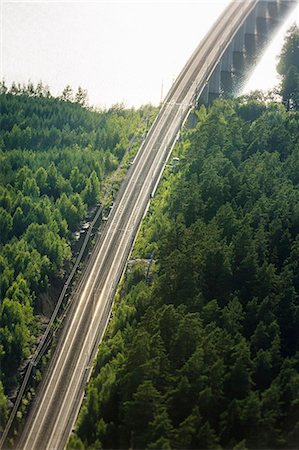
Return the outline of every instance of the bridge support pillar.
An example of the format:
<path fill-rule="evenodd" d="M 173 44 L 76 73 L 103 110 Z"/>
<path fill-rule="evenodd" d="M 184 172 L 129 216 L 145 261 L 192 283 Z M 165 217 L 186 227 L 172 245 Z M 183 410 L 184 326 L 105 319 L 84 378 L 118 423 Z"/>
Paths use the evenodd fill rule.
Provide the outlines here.
<path fill-rule="evenodd" d="M 244 25 L 240 27 L 233 40 L 233 51 L 236 52 L 243 52 L 244 50 L 244 41 L 245 29 Z"/>
<path fill-rule="evenodd" d="M 233 40 L 233 88 L 234 92 L 238 93 L 242 87 L 245 69 L 245 29 L 244 24 L 236 34 Z"/>
<path fill-rule="evenodd" d="M 198 100 L 198 106 L 199 106 L 203 104 L 207 106 L 209 103 L 209 90 L 208 83 L 207 81 L 206 85 L 203 90 Z"/>
<path fill-rule="evenodd" d="M 233 46 L 234 45 L 230 44 L 229 45 L 225 51 L 221 58 L 221 71 L 225 71 L 224 72 L 228 71 L 232 71 L 233 65 Z"/>
<path fill-rule="evenodd" d="M 259 46 L 258 50 L 261 52 L 266 44 L 269 31 L 268 26 L 269 28 L 268 13 L 268 2 L 264 0 L 259 0 L 261 1 L 257 4 L 256 13 L 256 32 L 258 36 L 259 42 Z"/>
<path fill-rule="evenodd" d="M 269 35 L 272 35 L 276 31 L 280 24 L 279 20 L 277 18 L 269 16 L 267 20 L 268 20 L 268 31 Z"/>
<path fill-rule="evenodd" d="M 257 16 L 257 34 L 266 37 L 268 34 L 268 19 L 269 18 L 258 15 L 260 16 Z"/>
<path fill-rule="evenodd" d="M 210 104 L 214 99 L 219 97 L 221 92 L 221 67 L 219 62 L 208 82 L 208 103 Z"/>
<path fill-rule="evenodd" d="M 245 36 L 245 46 L 246 62 L 246 66 L 248 66 L 254 64 L 257 58 L 258 48 L 258 39 L 257 34 L 253 34 L 246 33 Z"/>
<path fill-rule="evenodd" d="M 279 0 L 270 0 L 267 2 L 268 12 L 268 31 L 271 35 L 275 32 L 278 27 L 280 23 L 279 10 Z"/>
<path fill-rule="evenodd" d="M 295 0 L 276 0 L 278 1 L 279 15 L 280 19 L 284 19 L 285 17 L 289 12 L 292 7 L 297 4 L 297 1 Z"/>
<path fill-rule="evenodd" d="M 257 17 L 268 17 L 268 8 L 269 10 L 268 2 L 269 4 L 268 0 L 260 0 L 257 5 L 256 9 L 256 13 Z"/>
<path fill-rule="evenodd" d="M 269 17 L 273 18 L 278 20 L 279 14 L 279 8 L 278 1 L 276 0 L 272 1 L 268 1 L 268 13 Z"/>
<path fill-rule="evenodd" d="M 221 92 L 226 93 L 224 94 L 231 95 L 233 92 L 233 76 L 231 71 L 221 71 Z"/>
<path fill-rule="evenodd" d="M 256 34 L 256 24 L 257 12 L 255 8 L 250 14 L 248 17 L 244 26 L 244 34 Z"/>
<path fill-rule="evenodd" d="M 244 82 L 245 74 L 245 54 L 244 52 L 240 52 L 234 51 L 233 54 L 233 70 L 232 74 L 233 86 L 233 90 L 238 96 L 238 94 L 242 88 Z"/>
<path fill-rule="evenodd" d="M 232 76 L 233 68 L 233 45 L 229 44 L 221 59 L 220 66 L 220 86 L 221 92 L 229 94 L 232 94 L 233 90 L 233 74 Z"/>
<path fill-rule="evenodd" d="M 221 95 L 230 94 L 238 95 L 241 92 L 245 82 L 260 56 L 266 44 L 277 27 L 298 2 L 298 0 L 259 0 L 245 19 L 238 30 L 227 45 L 218 49 L 219 60 L 217 65 L 211 74 L 200 96 L 199 103 L 209 104 L 212 100 Z"/>
<path fill-rule="evenodd" d="M 256 25 L 257 14 L 256 13 L 256 9 L 254 9 L 250 14 L 245 24 L 244 38 L 244 42 L 246 58 L 247 65 L 253 62 L 254 62 L 257 48 Z"/>

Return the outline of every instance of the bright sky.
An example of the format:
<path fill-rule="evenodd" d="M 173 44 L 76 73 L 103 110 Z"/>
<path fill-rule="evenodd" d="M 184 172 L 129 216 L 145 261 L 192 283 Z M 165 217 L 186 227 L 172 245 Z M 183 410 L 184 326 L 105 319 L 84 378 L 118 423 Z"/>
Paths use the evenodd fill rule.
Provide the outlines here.
<path fill-rule="evenodd" d="M 229 0 L 145 0 L 131 1 L 125 0 L 111 1 L 43 1 L 39 0 L 31 1 L 1 0 L 1 78 L 5 78 L 8 85 L 13 81 L 24 83 L 30 80 L 36 83 L 40 80 L 49 85 L 53 94 L 57 96 L 68 83 L 75 89 L 80 85 L 88 90 L 90 104 L 109 107 L 114 103 L 123 102 L 128 106 L 139 106 L 148 102 L 158 104 L 161 99 L 161 94 L 165 96 L 172 82 L 201 39 L 209 29 Z M 280 50 L 284 33 L 280 33 L 280 37 L 270 47 L 264 61 L 250 81 L 250 89 L 269 88 L 276 82 L 275 73 L 275 56 Z M 295 20 L 299 21 L 299 7 L 288 22 L 288 26 Z"/>

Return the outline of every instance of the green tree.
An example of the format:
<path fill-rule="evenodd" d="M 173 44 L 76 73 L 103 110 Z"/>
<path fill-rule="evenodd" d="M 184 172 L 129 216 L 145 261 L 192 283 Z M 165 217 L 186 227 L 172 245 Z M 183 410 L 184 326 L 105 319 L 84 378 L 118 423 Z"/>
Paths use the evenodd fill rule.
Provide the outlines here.
<path fill-rule="evenodd" d="M 77 166 L 76 166 L 71 170 L 70 177 L 70 182 L 74 191 L 75 192 L 80 193 L 84 188 L 86 184 L 86 179 L 85 175 L 80 172 Z"/>
<path fill-rule="evenodd" d="M 89 206 L 95 205 L 98 201 L 99 200 L 100 184 L 97 176 L 94 170 L 86 181 L 86 185 L 82 193 L 84 201 Z"/>
<path fill-rule="evenodd" d="M 6 422 L 8 419 L 8 402 L 6 397 L 4 393 L 3 385 L 1 379 L 0 382 L 0 432 L 3 432 L 5 427 Z"/>
<path fill-rule="evenodd" d="M 299 104 L 299 33 L 297 25 L 293 25 L 289 30 L 286 36 L 284 44 L 277 67 L 279 74 L 282 76 L 281 93 L 283 100 L 287 107 L 287 110 L 292 109 L 298 110 Z"/>
<path fill-rule="evenodd" d="M 34 178 L 26 178 L 24 181 L 22 188 L 22 191 L 25 196 L 28 196 L 35 199 L 40 196 L 40 190 Z"/>
<path fill-rule="evenodd" d="M 124 362 L 118 372 L 113 370 L 109 377 L 96 376 L 92 381 L 94 404 L 87 403 L 79 421 L 86 424 L 84 435 L 78 432 L 82 442 L 106 448 L 293 448 L 298 434 L 298 373 L 299 317 L 298 238 L 299 226 L 297 157 L 298 118 L 294 112 L 288 112 L 279 104 L 265 102 L 261 96 L 250 99 L 217 102 L 204 114 L 200 114 L 197 127 L 182 134 L 180 145 L 175 149 L 181 160 L 176 169 L 167 171 L 143 225 L 122 286 L 119 306 L 116 310 L 96 364 L 96 372 L 104 365 L 110 367 L 117 355 Z M 150 280 L 144 281 L 146 262 L 155 248 L 155 255 Z"/>
<path fill-rule="evenodd" d="M 5 298 L 2 304 L 0 314 L 1 323 L 0 334 L 0 345 L 2 345 L 4 353 L 2 359 L 2 365 L 1 365 L 5 381 L 8 382 L 7 376 L 14 374 L 22 358 L 27 355 L 28 357 L 28 345 L 30 341 L 30 331 L 26 322 L 26 318 L 30 317 L 30 323 L 33 317 L 31 308 L 29 304 L 22 305 L 17 301 L 13 301 L 9 299 Z"/>
<path fill-rule="evenodd" d="M 56 203 L 57 207 L 58 207 L 63 217 L 66 217 L 67 222 L 69 227 L 72 232 L 77 228 L 79 223 L 83 218 L 86 213 L 86 208 L 79 194 L 74 194 L 69 197 L 64 193 L 59 198 Z"/>
<path fill-rule="evenodd" d="M 7 258 L 0 254 L 0 296 L 1 300 L 4 297 L 5 293 L 12 282 L 14 274 L 14 270 L 9 264 Z"/>
<path fill-rule="evenodd" d="M 13 220 L 11 216 L 6 210 L 1 207 L 0 208 L 0 243 L 4 244 L 6 242 L 9 237 L 12 230 L 13 224 Z"/>
<path fill-rule="evenodd" d="M 86 107 L 88 104 L 88 95 L 87 90 L 84 89 L 80 86 L 79 86 L 75 96 L 75 102 L 80 104 L 82 106 Z"/>
<path fill-rule="evenodd" d="M 74 100 L 74 96 L 73 91 L 70 85 L 67 85 L 63 90 L 61 96 L 61 100 L 69 102 L 73 102 Z"/>
<path fill-rule="evenodd" d="M 0 85 L 0 104 L 1 116 L 0 139 L 0 302 L 2 310 L 0 329 L 4 366 L 1 361 L 1 372 L 5 393 L 15 389 L 18 366 L 31 351 L 37 336 L 33 339 L 33 335 L 40 333 L 38 316 L 32 321 L 32 307 L 36 314 L 41 311 L 41 298 L 54 298 L 50 291 L 70 268 L 72 231 L 76 229 L 86 214 L 87 208 L 84 198 L 93 205 L 99 200 L 99 180 L 118 166 L 117 157 L 135 131 L 142 112 L 133 110 L 89 110 L 78 103 L 87 104 L 86 92 L 80 87 L 76 100 L 71 87 L 67 86 L 60 99 L 52 97 L 48 86 L 40 81 L 36 86 L 29 82 L 25 85 L 13 83 L 8 93 L 4 80 Z M 112 433 L 110 424 L 107 433 Z"/>
<path fill-rule="evenodd" d="M 198 407 L 194 407 L 192 412 L 179 426 L 176 439 L 178 448 L 197 448 L 214 449 L 218 448 L 218 440 L 215 432 L 212 428 L 208 422 L 204 422 L 199 412 Z"/>
<path fill-rule="evenodd" d="M 277 67 L 277 69 L 280 75 L 285 75 L 287 72 L 290 66 L 295 66 L 298 72 L 299 70 L 299 30 L 297 25 L 293 25 L 288 31 L 286 35 L 284 44 L 281 52 L 279 61 Z"/>
<path fill-rule="evenodd" d="M 41 193 L 44 194 L 46 193 L 47 187 L 47 180 L 48 176 L 47 172 L 44 167 L 39 167 L 36 172 L 35 174 L 35 178 L 37 185 L 40 190 Z"/>
<path fill-rule="evenodd" d="M 148 380 L 138 386 L 137 390 L 134 394 L 132 400 L 126 402 L 124 406 L 125 413 L 124 421 L 126 429 L 126 433 L 131 437 L 131 445 L 137 448 L 145 448 L 149 438 L 150 433 L 149 424 L 154 421 L 155 416 L 159 410 L 161 401 L 159 392 L 155 388 L 150 380 Z"/>
<path fill-rule="evenodd" d="M 281 93 L 283 100 L 287 107 L 287 110 L 293 109 L 297 110 L 299 107 L 299 72 L 295 66 L 290 66 L 287 71 L 284 77 L 282 82 Z"/>
<path fill-rule="evenodd" d="M 5 83 L 5 81 L 3 78 L 0 82 L 0 94 L 6 94 L 6 93 L 8 89 Z"/>
<path fill-rule="evenodd" d="M 35 223 L 30 225 L 27 229 L 25 234 L 25 238 L 29 243 L 43 255 L 48 257 L 51 262 L 51 267 L 54 274 L 58 269 L 62 269 L 64 261 L 70 260 L 71 256 L 70 246 L 66 242 L 64 238 L 61 238 L 47 228 L 47 226 L 43 224 L 41 225 Z"/>

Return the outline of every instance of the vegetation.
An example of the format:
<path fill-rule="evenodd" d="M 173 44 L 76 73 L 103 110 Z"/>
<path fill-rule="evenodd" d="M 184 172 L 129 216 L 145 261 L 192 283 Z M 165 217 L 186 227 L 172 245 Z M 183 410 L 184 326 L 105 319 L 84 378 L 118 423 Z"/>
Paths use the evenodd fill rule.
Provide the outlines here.
<path fill-rule="evenodd" d="M 86 92 L 81 88 L 73 99 L 68 88 L 61 98 L 52 98 L 48 88 L 39 83 L 35 88 L 31 83 L 22 87 L 13 84 L 9 91 L 2 82 L 0 98 L 0 251 L 0 297 L 1 301 L 0 318 L 0 344 L 1 366 L 0 395 L 0 423 L 4 425 L 7 417 L 7 404 L 5 396 L 16 384 L 17 370 L 21 362 L 32 353 L 34 343 L 41 330 L 40 320 L 36 316 L 40 311 L 40 293 L 46 291 L 54 279 L 63 279 L 72 255 L 70 245 L 72 235 L 86 215 L 89 208 L 96 205 L 99 200 L 101 185 L 109 174 L 118 167 L 131 138 L 140 122 L 143 111 L 127 110 L 117 106 L 105 111 L 95 111 L 82 107 L 86 100 Z"/>
<path fill-rule="evenodd" d="M 282 105 L 250 99 L 216 101 L 208 111 L 202 106 L 198 111 L 198 124 L 195 130 L 184 132 L 176 151 L 180 162 L 167 170 L 162 184 L 141 230 L 133 255 L 136 261 L 127 272 L 105 340 L 101 344 L 93 375 L 79 418 L 76 431 L 69 441 L 69 449 L 132 448 L 164 449 L 177 448 L 235 448 L 296 448 L 299 441 L 299 238 L 299 177 L 298 114 L 293 94 L 283 96 L 287 111 Z M 154 253 L 155 261 L 147 278 L 144 266 Z M 283 70 L 282 89 L 289 73 L 288 62 Z M 289 51 L 286 45 L 283 56 Z"/>

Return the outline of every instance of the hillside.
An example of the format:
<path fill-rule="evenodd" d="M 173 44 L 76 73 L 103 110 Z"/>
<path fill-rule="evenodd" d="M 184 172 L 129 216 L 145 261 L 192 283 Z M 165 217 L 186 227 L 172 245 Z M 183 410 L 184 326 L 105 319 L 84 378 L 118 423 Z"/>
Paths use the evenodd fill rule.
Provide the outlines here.
<path fill-rule="evenodd" d="M 78 423 L 77 436 L 70 439 L 71 448 L 294 448 L 299 438 L 298 398 L 299 394 L 299 266 L 299 177 L 298 113 L 286 113 L 280 105 L 268 105 L 255 101 L 217 101 L 207 114 L 203 107 L 198 111 L 199 121 L 196 130 L 185 133 L 177 149 L 180 164 L 167 170 L 164 182 L 141 231 L 129 270 L 123 285 L 107 337 L 100 347 L 93 378 Z M 150 258 L 154 250 L 155 264 L 151 267 L 149 280 L 145 280 L 146 266 L 140 260 Z"/>
<path fill-rule="evenodd" d="M 75 433 L 70 438 L 68 449 L 133 448 L 161 449 L 272 448 L 297 448 L 299 440 L 299 181 L 298 103 L 299 78 L 294 77 L 294 53 L 298 52 L 298 29 L 288 34 L 279 67 L 283 77 L 281 85 L 282 104 L 247 96 L 238 100 L 217 100 L 208 111 L 203 107 L 197 110 L 198 123 L 195 129 L 183 132 L 174 152 L 178 159 L 169 164 L 158 192 L 144 221 L 116 301 L 113 315 L 104 340 L 100 346 L 92 377 L 79 417 Z"/>
<path fill-rule="evenodd" d="M 0 390 L 0 429 L 4 426 L 8 412 L 5 395 L 9 394 L 17 387 L 17 371 L 22 361 L 33 353 L 38 337 L 42 330 L 40 294 L 46 294 L 53 285 L 61 285 L 73 262 L 71 247 L 75 232 L 88 213 L 101 199 L 101 189 L 107 178 L 119 166 L 131 138 L 140 124 L 143 112 L 116 107 L 109 110 L 97 112 L 83 107 L 78 103 L 51 97 L 50 93 L 31 86 L 16 89 L 15 85 L 6 93 L 2 83 L 0 99 L 0 294 L 1 301 L 0 338 L 1 371 Z"/>

